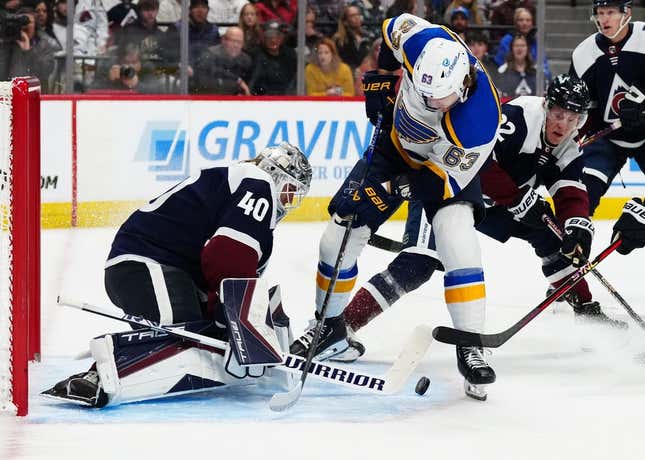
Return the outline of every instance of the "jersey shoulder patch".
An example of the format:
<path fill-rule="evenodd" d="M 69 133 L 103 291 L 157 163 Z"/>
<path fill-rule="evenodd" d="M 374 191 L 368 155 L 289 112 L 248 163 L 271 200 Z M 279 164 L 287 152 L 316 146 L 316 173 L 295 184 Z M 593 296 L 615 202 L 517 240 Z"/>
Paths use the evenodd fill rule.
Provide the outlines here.
<path fill-rule="evenodd" d="M 491 80 L 483 70 L 477 70 L 477 87 L 474 93 L 463 103 L 458 105 L 445 114 L 441 121 L 442 127 L 451 143 L 462 148 L 469 149 L 488 144 L 495 139 L 500 120 L 501 108 L 497 92 Z"/>
<path fill-rule="evenodd" d="M 583 78 L 584 74 L 588 71 L 599 57 L 603 55 L 602 51 L 599 47 L 596 41 L 597 34 L 593 34 L 588 37 L 579 44 L 574 50 L 572 54 L 572 62 L 576 73 L 579 78 Z"/>

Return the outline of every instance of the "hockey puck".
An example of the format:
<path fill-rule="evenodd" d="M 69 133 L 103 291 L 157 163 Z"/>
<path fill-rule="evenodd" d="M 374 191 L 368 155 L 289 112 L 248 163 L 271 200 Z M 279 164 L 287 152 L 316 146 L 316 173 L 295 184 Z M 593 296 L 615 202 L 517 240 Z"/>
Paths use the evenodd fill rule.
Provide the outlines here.
<path fill-rule="evenodd" d="M 427 391 L 429 387 L 430 383 L 430 379 L 428 377 L 424 376 L 418 380 L 418 381 L 415 388 L 415 392 L 419 395 L 424 395 Z"/>

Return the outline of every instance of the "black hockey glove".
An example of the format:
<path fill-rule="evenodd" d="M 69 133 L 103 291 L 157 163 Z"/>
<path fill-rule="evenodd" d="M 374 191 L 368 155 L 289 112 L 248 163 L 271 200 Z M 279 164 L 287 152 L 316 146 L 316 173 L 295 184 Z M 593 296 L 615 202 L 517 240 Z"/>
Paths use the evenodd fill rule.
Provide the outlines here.
<path fill-rule="evenodd" d="M 369 71 L 364 74 L 362 81 L 362 87 L 365 97 L 365 101 L 366 115 L 372 124 L 375 126 L 380 112 L 382 115 L 382 127 L 391 127 L 393 122 L 393 113 L 396 96 L 395 86 L 399 78 L 397 75 L 386 75 L 378 74 L 377 71 Z"/>
<path fill-rule="evenodd" d="M 413 200 L 412 192 L 411 188 L 410 179 L 405 173 L 401 175 L 397 176 L 390 181 L 389 188 L 389 192 L 393 195 L 407 201 Z"/>
<path fill-rule="evenodd" d="M 637 248 L 641 248 L 645 246 L 645 201 L 641 198 L 633 198 L 625 204 L 621 215 L 613 227 L 612 242 L 619 238 L 622 238 L 622 244 L 616 249 L 619 253 L 625 255 Z"/>
<path fill-rule="evenodd" d="M 343 190 L 342 196 L 334 198 L 330 204 L 330 213 L 334 212 L 343 219 L 348 219 L 352 214 L 357 214 L 355 221 L 355 225 L 367 225 L 371 227 L 374 224 L 378 223 L 377 227 L 384 222 L 401 203 L 400 198 L 390 195 L 381 184 L 368 177 L 359 188 L 359 182 L 351 181 L 348 187 Z"/>
<path fill-rule="evenodd" d="M 579 267 L 585 264 L 589 256 L 594 233 L 594 227 L 592 223 L 588 218 L 582 217 L 573 217 L 566 220 L 564 224 L 564 231 L 561 249 L 561 255 L 575 267 Z"/>
<path fill-rule="evenodd" d="M 624 99 L 620 103 L 620 111 L 619 115 L 622 126 L 626 132 L 631 132 L 640 131 L 645 129 L 645 95 L 635 88 L 633 86 L 626 94 Z"/>
<path fill-rule="evenodd" d="M 553 212 L 549 204 L 529 185 L 526 185 L 520 189 L 520 197 L 513 203 L 507 207 L 508 211 L 513 215 L 513 219 L 534 229 L 540 229 L 546 226 L 543 217 L 545 215 L 552 219 L 555 219 Z"/>

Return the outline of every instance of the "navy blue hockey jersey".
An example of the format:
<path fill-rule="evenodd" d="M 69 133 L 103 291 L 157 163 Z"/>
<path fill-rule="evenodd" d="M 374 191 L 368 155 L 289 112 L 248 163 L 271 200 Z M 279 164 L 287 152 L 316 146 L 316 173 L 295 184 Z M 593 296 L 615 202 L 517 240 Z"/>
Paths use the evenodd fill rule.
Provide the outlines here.
<path fill-rule="evenodd" d="M 619 118 L 619 105 L 630 86 L 635 85 L 640 91 L 645 92 L 645 23 L 638 21 L 630 24 L 627 36 L 620 43 L 612 44 L 606 37 L 599 33 L 592 35 L 579 44 L 573 52 L 570 74 L 575 75 L 584 80 L 588 85 L 594 107 L 590 111 L 589 132 L 596 132 Z M 606 136 L 610 140 L 621 147 L 639 147 L 645 143 L 645 132 L 625 134 L 621 128 Z"/>
<path fill-rule="evenodd" d="M 176 185 L 132 214 L 120 228 L 113 242 L 106 266 L 110 266 L 125 260 L 151 261 L 179 268 L 187 272 L 199 287 L 204 289 L 205 284 L 200 267 L 200 257 L 203 246 L 214 236 L 222 235 L 238 241 L 254 249 L 258 255 L 258 270 L 262 271 L 272 253 L 273 233 L 276 223 L 276 210 L 274 185 L 269 175 L 252 163 L 240 163 L 232 166 L 206 169 Z"/>

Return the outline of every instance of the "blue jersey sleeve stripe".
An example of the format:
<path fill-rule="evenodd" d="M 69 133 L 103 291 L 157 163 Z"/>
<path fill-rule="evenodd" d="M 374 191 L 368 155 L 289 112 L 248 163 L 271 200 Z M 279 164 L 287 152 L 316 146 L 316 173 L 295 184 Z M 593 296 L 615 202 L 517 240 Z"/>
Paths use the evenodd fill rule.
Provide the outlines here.
<path fill-rule="evenodd" d="M 396 18 L 397 17 L 393 17 L 385 20 L 382 25 L 382 31 L 383 37 L 387 45 L 392 50 L 391 35 Z"/>

